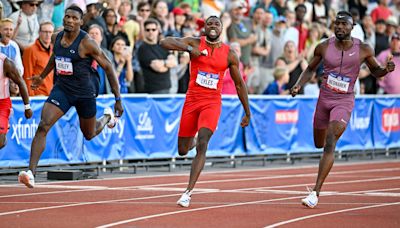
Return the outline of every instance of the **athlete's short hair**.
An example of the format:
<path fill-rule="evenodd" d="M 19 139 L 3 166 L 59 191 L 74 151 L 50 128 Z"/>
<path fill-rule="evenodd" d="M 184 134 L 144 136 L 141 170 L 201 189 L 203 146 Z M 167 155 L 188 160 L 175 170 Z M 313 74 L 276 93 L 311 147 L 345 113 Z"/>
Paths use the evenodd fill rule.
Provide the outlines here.
<path fill-rule="evenodd" d="M 208 20 L 213 19 L 218 19 L 216 20 L 220 21 L 220 22 L 222 26 L 222 21 L 220 17 L 213 15 L 211 16 L 210 16 L 206 19 L 205 23 L 209 22 L 208 21 Z"/>
<path fill-rule="evenodd" d="M 83 16 L 83 12 L 81 8 L 75 4 L 72 4 L 72 5 L 67 8 L 66 8 L 65 12 L 67 12 L 69 10 L 75 11 L 79 13 L 82 20 Z"/>

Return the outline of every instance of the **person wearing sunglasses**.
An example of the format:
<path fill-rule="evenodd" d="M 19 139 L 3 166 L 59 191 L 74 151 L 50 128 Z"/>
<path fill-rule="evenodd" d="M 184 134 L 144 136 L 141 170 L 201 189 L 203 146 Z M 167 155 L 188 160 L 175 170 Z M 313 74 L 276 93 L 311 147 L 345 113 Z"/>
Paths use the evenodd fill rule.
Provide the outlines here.
<path fill-rule="evenodd" d="M 15 32 L 14 39 L 19 45 L 22 51 L 25 48 L 33 44 L 39 36 L 39 27 L 40 29 L 37 12 L 38 8 L 42 2 L 42 0 L 20 0 L 16 2 L 20 5 L 20 10 L 13 13 L 8 17 L 14 21 Z"/>

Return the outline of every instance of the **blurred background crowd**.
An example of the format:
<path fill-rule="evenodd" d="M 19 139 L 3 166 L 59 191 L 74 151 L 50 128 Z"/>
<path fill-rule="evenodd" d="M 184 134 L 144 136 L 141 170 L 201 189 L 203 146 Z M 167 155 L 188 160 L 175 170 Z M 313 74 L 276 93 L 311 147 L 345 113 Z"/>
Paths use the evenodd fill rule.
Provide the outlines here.
<path fill-rule="evenodd" d="M 114 65 L 120 85 L 120 93 L 141 93 L 164 94 L 185 93 L 188 87 L 189 77 L 189 54 L 185 52 L 170 52 L 159 46 L 158 41 L 165 36 L 183 37 L 188 36 L 201 36 L 206 18 L 212 15 L 219 16 L 224 24 L 221 38 L 241 58 L 240 70 L 251 94 L 287 94 L 311 59 L 315 48 L 320 42 L 334 35 L 333 22 L 337 11 L 344 10 L 351 12 L 355 23 L 352 35 L 373 47 L 378 60 L 384 65 L 388 54 L 393 54 L 396 65 L 400 66 L 400 38 L 399 34 L 400 0 L 232 0 L 74 0 L 1 0 L 0 51 L 14 61 L 27 84 L 31 96 L 41 95 L 48 96 L 53 84 L 53 75 L 49 75 L 39 90 L 31 91 L 29 77 L 41 73 L 52 53 L 51 35 L 62 30 L 62 22 L 65 9 L 72 4 L 78 5 L 84 12 L 82 29 L 86 31 L 102 48 Z M 400 67 L 393 72 L 383 79 L 376 80 L 370 73 L 367 67 L 363 66 L 355 90 L 356 94 L 400 94 Z M 313 79 L 302 88 L 301 94 L 318 95 L 323 70 L 321 66 Z M 100 94 L 111 93 L 104 70 L 94 62 L 93 67 L 100 73 Z M 223 94 L 236 94 L 235 87 L 228 70 L 224 78 Z M 17 86 L 11 82 L 10 89 L 13 95 L 18 95 L 19 91 Z"/>

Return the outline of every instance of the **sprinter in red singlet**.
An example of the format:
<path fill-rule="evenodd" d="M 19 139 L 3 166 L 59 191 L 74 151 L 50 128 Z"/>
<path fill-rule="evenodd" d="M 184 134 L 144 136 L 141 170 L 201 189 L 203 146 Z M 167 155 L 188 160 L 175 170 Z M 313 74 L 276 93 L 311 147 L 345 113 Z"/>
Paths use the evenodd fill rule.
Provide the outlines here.
<path fill-rule="evenodd" d="M 250 116 L 250 111 L 248 103 L 247 89 L 239 71 L 239 60 L 235 52 L 231 51 L 228 45 L 223 44 L 219 37 L 222 30 L 222 22 L 218 17 L 212 16 L 206 20 L 205 27 L 205 35 L 200 38 L 187 37 L 182 39 L 169 37 L 160 41 L 161 46 L 169 50 L 188 51 L 191 58 L 190 69 L 190 80 L 185 102 L 182 113 L 179 131 L 178 144 L 179 155 L 186 155 L 190 149 L 196 147 L 197 154 L 193 160 L 192 165 L 189 182 L 186 190 L 178 201 L 177 204 L 183 207 L 189 207 L 192 191 L 205 163 L 208 143 L 217 126 L 221 110 L 221 92 L 223 84 L 223 78 L 225 71 L 229 68 L 236 87 L 237 93 L 245 111 L 245 115 L 242 120 L 241 126 L 245 127 L 249 124 Z M 197 140 L 195 140 L 196 133 L 198 133 Z"/>
<path fill-rule="evenodd" d="M 0 150 L 6 145 L 6 135 L 8 131 L 9 121 L 10 112 L 12 107 L 11 103 L 9 87 L 9 79 L 11 79 L 18 85 L 20 92 L 22 98 L 25 105 L 24 107 L 25 111 L 25 116 L 27 119 L 31 118 L 33 113 L 30 106 L 29 99 L 28 91 L 25 82 L 19 74 L 17 69 L 13 62 L 9 59 L 4 54 L 0 53 Z"/>
<path fill-rule="evenodd" d="M 317 46 L 314 53 L 314 56 L 306 70 L 301 74 L 297 82 L 291 90 L 292 96 L 296 96 L 301 87 L 312 78 L 319 64 L 323 60 L 324 75 L 316 108 L 314 118 L 314 143 L 317 148 L 324 148 L 323 155 L 320 161 L 318 175 L 315 186 L 307 197 L 302 200 L 302 204 L 310 208 L 316 207 L 318 199 L 321 188 L 324 181 L 330 171 L 334 161 L 334 152 L 337 141 L 345 130 L 350 118 L 354 103 L 354 85 L 358 77 L 361 63 L 365 62 L 371 71 L 371 73 L 377 77 L 382 77 L 394 70 L 395 66 L 391 58 L 387 59 L 386 66 L 380 66 L 374 56 L 374 52 L 371 47 L 350 35 L 354 24 L 351 14 L 345 11 L 341 11 L 337 13 L 334 25 L 335 36 L 328 39 Z"/>

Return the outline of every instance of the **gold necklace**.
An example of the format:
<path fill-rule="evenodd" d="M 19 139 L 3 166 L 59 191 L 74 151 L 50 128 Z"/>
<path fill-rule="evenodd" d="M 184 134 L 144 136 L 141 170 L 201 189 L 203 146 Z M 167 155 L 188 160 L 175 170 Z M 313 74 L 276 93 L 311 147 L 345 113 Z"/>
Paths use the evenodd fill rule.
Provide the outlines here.
<path fill-rule="evenodd" d="M 213 45 L 219 44 L 223 41 L 219 40 L 216 41 L 212 42 L 214 41 L 209 41 L 206 36 L 206 39 L 205 39 L 208 44 Z"/>

